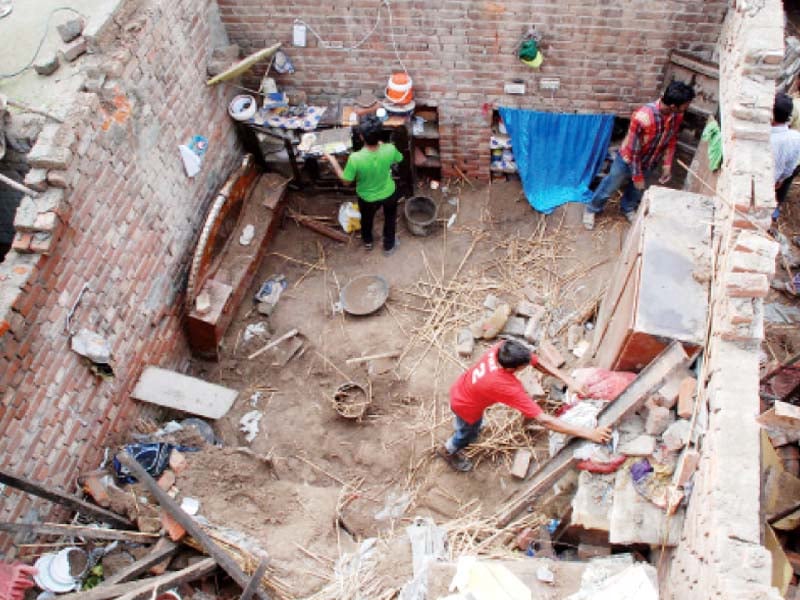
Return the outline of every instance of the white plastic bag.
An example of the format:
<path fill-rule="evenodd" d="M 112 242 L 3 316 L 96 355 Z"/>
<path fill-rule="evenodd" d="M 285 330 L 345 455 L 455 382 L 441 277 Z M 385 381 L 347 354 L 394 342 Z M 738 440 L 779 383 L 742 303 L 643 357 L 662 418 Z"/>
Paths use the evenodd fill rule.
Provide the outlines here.
<path fill-rule="evenodd" d="M 338 215 L 338 219 L 339 223 L 345 232 L 349 233 L 360 230 L 361 227 L 360 222 L 361 215 L 356 202 L 345 202 L 340 207 Z"/>

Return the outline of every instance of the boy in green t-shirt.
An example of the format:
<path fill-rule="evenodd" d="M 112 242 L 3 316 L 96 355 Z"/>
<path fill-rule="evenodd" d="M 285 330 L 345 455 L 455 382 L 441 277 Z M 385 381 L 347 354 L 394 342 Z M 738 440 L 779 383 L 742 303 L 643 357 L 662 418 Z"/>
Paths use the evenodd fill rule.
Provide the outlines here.
<path fill-rule="evenodd" d="M 375 214 L 382 206 L 384 212 L 383 245 L 384 255 L 390 255 L 399 247 L 395 235 L 398 197 L 395 183 L 391 173 L 391 166 L 402 161 L 402 155 L 393 144 L 380 142 L 382 123 L 376 116 L 367 116 L 356 129 L 364 141 L 365 146 L 360 150 L 351 154 L 343 172 L 338 162 L 332 155 L 326 154 L 327 159 L 340 179 L 347 184 L 355 182 L 359 208 L 361 215 L 361 234 L 365 248 L 370 251 L 373 246 L 372 228 Z"/>

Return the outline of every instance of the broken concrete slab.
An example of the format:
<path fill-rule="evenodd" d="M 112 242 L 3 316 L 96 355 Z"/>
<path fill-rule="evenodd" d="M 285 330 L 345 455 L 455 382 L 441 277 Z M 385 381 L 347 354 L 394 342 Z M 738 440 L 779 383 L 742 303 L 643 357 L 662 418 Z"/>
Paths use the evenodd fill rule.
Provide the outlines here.
<path fill-rule="evenodd" d="M 629 456 L 642 456 L 644 457 L 652 455 L 655 449 L 656 443 L 656 439 L 654 435 L 642 434 L 626 442 L 620 443 L 617 449 L 618 452 Z"/>
<path fill-rule="evenodd" d="M 657 405 L 654 403 L 649 403 L 645 409 L 645 432 L 651 435 L 661 435 L 673 421 L 674 419 L 670 410 L 662 406 Z"/>
<path fill-rule="evenodd" d="M 173 371 L 148 365 L 144 370 L 131 395 L 135 399 L 157 405 L 167 407 L 212 419 L 218 419 L 228 413 L 238 395 L 238 391 L 208 382 Z"/>
<path fill-rule="evenodd" d="M 613 491 L 616 474 L 595 474 L 585 471 L 581 471 L 578 477 L 577 489 L 571 503 L 572 513 L 570 520 L 571 524 L 588 530 L 609 531 L 610 525 L 610 514 L 613 498 Z"/>
<path fill-rule="evenodd" d="M 662 439 L 666 448 L 672 451 L 677 451 L 684 447 L 687 443 L 691 425 L 689 421 L 684 419 L 679 419 L 669 425 L 662 435 Z"/>
<path fill-rule="evenodd" d="M 673 342 L 658 355 L 628 386 L 615 401 L 608 404 L 598 415 L 598 426 L 613 427 L 640 408 L 650 394 L 660 387 L 669 375 L 688 364 L 690 359 L 680 342 Z M 531 477 L 530 485 L 516 493 L 496 515 L 496 522 L 501 527 L 505 527 L 527 508 L 536 497 L 570 470 L 576 460 L 574 454 L 577 445 L 583 441 L 572 438 L 549 462 L 541 466 Z"/>
<path fill-rule="evenodd" d="M 613 544 L 630 544 L 641 543 L 655 545 L 675 546 L 679 543 L 684 519 L 684 511 L 680 510 L 674 515 L 668 516 L 665 512 L 638 493 L 635 488 L 628 470 L 622 469 L 615 474 L 614 498 L 611 509 L 610 516 L 609 542 Z"/>

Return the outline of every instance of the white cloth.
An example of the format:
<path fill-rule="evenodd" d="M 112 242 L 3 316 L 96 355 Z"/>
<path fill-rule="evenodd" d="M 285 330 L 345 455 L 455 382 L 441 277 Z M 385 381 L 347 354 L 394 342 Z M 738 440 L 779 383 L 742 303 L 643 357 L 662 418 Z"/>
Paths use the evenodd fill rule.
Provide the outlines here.
<path fill-rule="evenodd" d="M 788 124 L 782 124 L 772 126 L 770 140 L 774 158 L 774 181 L 777 183 L 782 181 L 791 176 L 795 169 L 800 163 L 800 131 L 789 129 Z"/>

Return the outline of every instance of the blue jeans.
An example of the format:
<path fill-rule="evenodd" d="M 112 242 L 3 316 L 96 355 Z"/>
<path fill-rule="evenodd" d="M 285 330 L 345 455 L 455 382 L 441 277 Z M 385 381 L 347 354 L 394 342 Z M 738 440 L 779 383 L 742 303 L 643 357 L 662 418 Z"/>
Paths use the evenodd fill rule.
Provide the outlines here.
<path fill-rule="evenodd" d="M 644 191 L 637 190 L 633 184 L 631 167 L 618 153 L 611 166 L 609 173 L 601 182 L 595 191 L 591 201 L 586 205 L 586 210 L 596 214 L 602 212 L 610 196 L 625 185 L 625 187 L 621 201 L 621 209 L 623 213 L 636 212 Z M 649 177 L 651 171 L 644 171 L 645 179 Z"/>
<path fill-rule="evenodd" d="M 455 414 L 454 423 L 455 430 L 451 438 L 446 441 L 445 446 L 448 453 L 453 454 L 461 450 L 477 439 L 482 426 L 482 418 L 473 424 L 469 424 Z"/>

